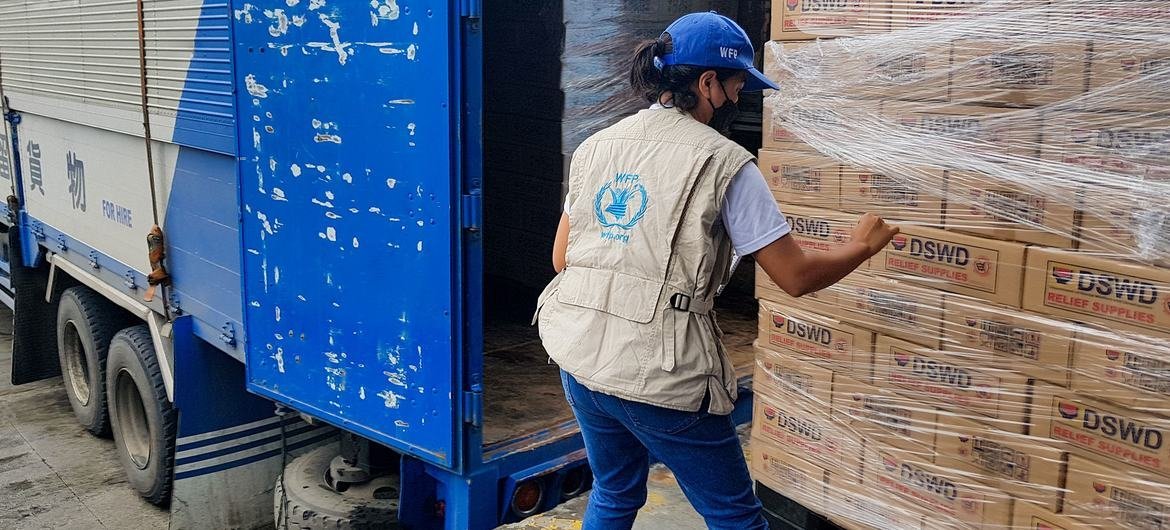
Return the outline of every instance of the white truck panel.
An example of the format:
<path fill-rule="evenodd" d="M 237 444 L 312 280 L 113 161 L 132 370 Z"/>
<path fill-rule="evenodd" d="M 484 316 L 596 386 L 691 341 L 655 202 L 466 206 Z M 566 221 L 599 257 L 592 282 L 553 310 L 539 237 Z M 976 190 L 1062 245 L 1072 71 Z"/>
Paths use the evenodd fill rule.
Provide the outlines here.
<path fill-rule="evenodd" d="M 142 273 L 150 272 L 145 238 L 153 222 L 144 143 L 142 138 L 25 113 L 20 124 L 20 144 L 25 206 L 29 215 Z M 160 216 L 165 210 L 165 203 L 178 150 L 175 146 L 155 142 L 155 152 Z"/>
<path fill-rule="evenodd" d="M 13 108 L 25 112 L 141 136 L 143 132 L 142 124 L 139 47 L 136 0 L 84 0 L 78 1 L 0 0 L 0 20 L 4 20 L 4 31 L 0 33 L 0 84 L 6 86 Z M 155 0 L 146 3 L 144 10 L 147 68 L 148 103 L 153 139 L 172 141 L 175 121 L 192 57 L 195 52 L 195 39 L 202 7 L 201 0 Z"/>

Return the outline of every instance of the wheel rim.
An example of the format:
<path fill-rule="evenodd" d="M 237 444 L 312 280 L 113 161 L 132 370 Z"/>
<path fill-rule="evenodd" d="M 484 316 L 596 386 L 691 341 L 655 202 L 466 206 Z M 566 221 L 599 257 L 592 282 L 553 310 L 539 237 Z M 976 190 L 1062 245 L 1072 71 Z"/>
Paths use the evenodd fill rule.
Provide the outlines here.
<path fill-rule="evenodd" d="M 89 404 L 91 384 L 86 356 L 79 332 L 73 319 L 65 322 L 62 332 L 64 353 L 66 361 L 66 378 L 74 396 L 83 407 Z"/>
<path fill-rule="evenodd" d="M 139 469 L 146 469 L 150 461 L 151 451 L 151 444 L 150 427 L 143 400 L 136 383 L 131 375 L 126 369 L 119 371 L 116 382 L 115 406 L 117 410 L 118 428 L 124 449 L 132 462 Z"/>

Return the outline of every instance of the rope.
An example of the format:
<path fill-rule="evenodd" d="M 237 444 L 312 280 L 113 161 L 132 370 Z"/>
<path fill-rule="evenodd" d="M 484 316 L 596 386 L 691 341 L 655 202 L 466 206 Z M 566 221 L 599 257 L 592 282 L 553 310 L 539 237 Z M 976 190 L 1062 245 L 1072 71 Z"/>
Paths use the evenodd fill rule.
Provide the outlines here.
<path fill-rule="evenodd" d="M 149 286 L 143 298 L 148 302 L 153 300 L 156 288 L 162 290 L 170 282 L 170 277 L 163 264 L 165 257 L 165 240 L 161 227 L 154 167 L 153 144 L 148 103 L 149 99 L 144 6 L 144 0 L 136 0 L 139 60 L 140 88 L 141 105 L 148 179 L 151 203 L 153 225 L 147 236 L 147 249 L 151 271 L 147 279 Z M 169 322 L 171 316 L 164 290 L 163 295 L 163 304 L 164 314 Z"/>
<path fill-rule="evenodd" d="M 148 102 L 149 97 L 148 86 L 148 74 L 146 54 L 146 40 L 144 16 L 144 0 L 137 0 L 136 4 L 137 12 L 137 21 L 141 104 L 146 150 L 147 166 L 151 199 L 153 225 L 160 226 L 160 216 L 158 206 L 153 159 L 152 135 L 150 125 Z"/>

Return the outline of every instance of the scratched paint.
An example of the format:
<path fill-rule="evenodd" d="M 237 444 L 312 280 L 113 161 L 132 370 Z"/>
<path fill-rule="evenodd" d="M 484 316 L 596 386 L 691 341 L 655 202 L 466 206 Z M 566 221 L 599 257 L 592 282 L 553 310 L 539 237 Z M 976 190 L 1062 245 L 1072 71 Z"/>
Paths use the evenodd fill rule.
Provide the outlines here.
<path fill-rule="evenodd" d="M 383 371 L 383 374 L 387 377 L 387 381 L 392 384 L 409 390 L 409 386 L 406 382 L 406 375 L 404 370 L 399 369 L 395 372 Z"/>
<path fill-rule="evenodd" d="M 245 77 L 245 87 L 248 93 L 254 97 L 263 99 L 268 97 L 268 88 L 262 84 L 257 82 L 254 74 L 247 74 Z"/>
<path fill-rule="evenodd" d="M 346 386 L 346 378 L 345 380 L 346 371 L 342 368 L 328 366 L 323 369 L 328 375 L 326 378 L 326 382 L 329 387 L 336 392 L 344 391 Z"/>
<path fill-rule="evenodd" d="M 326 5 L 326 0 L 310 0 L 309 5 L 309 10 L 313 11 L 317 10 Z"/>
<path fill-rule="evenodd" d="M 234 15 L 236 20 L 244 22 L 246 24 L 250 24 L 255 20 L 251 12 L 259 10 L 256 7 L 249 3 L 244 3 L 241 9 L 234 10 Z"/>
<path fill-rule="evenodd" d="M 268 28 L 269 34 L 273 37 L 279 37 L 288 33 L 290 22 L 288 17 L 283 9 L 276 9 L 272 10 L 265 10 L 264 15 L 271 20 L 273 20 L 273 24 Z"/>
<path fill-rule="evenodd" d="M 340 22 L 333 21 L 330 17 L 322 13 L 318 15 L 320 20 L 329 30 L 330 37 L 332 41 L 332 50 L 337 53 L 339 63 L 344 66 L 347 62 L 350 54 L 348 48 L 351 44 L 342 42 L 339 33 L 341 26 Z"/>
<path fill-rule="evenodd" d="M 386 408 L 397 409 L 400 407 L 400 400 L 405 399 L 405 396 L 401 395 L 389 390 L 384 390 L 376 394 L 376 395 L 383 398 L 384 402 Z"/>
<path fill-rule="evenodd" d="M 273 227 L 268 217 L 265 213 L 257 211 L 256 214 L 257 219 L 260 221 L 264 230 L 267 234 L 271 235 L 275 234 Z"/>
<path fill-rule="evenodd" d="M 279 347 L 275 350 L 277 351 L 270 357 L 277 362 L 277 368 L 279 373 L 285 373 L 285 368 L 283 354 L 283 349 Z"/>

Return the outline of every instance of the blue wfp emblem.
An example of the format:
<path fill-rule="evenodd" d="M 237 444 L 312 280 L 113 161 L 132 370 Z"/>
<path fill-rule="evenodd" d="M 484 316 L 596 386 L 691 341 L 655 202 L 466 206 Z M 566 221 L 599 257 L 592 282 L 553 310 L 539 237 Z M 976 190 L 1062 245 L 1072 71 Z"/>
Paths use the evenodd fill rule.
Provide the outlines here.
<path fill-rule="evenodd" d="M 617 173 L 612 181 L 605 183 L 596 194 L 594 204 L 595 216 L 603 228 L 601 235 L 602 239 L 628 243 L 629 239 L 628 231 L 635 227 L 643 218 L 649 204 L 649 198 L 645 186 L 641 184 L 639 175 L 630 173 Z"/>

